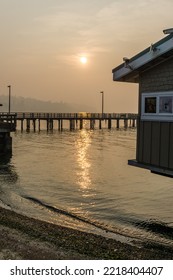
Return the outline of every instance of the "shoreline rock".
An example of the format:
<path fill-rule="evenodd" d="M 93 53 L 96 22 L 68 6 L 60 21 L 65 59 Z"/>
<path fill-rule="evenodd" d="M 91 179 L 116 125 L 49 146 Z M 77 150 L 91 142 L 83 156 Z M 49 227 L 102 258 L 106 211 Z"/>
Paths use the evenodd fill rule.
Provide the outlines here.
<path fill-rule="evenodd" d="M 10 210 L 0 207 L 0 259 L 3 260 L 11 259 L 16 260 L 57 260 L 55 259 L 64 260 L 76 260 L 99 259 L 105 260 L 112 259 L 126 260 L 155 259 L 155 260 L 162 259 L 173 259 L 173 248 L 170 248 L 152 243 L 143 244 L 141 248 L 127 244 L 122 243 L 113 239 L 107 238 L 97 235 L 80 231 L 49 223 L 32 218 L 27 217 Z"/>

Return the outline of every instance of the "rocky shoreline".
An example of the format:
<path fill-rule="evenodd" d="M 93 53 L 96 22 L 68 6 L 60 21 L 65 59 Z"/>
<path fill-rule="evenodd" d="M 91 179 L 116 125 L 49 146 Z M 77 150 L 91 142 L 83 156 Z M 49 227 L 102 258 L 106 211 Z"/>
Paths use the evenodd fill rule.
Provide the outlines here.
<path fill-rule="evenodd" d="M 173 248 L 167 248 L 164 246 L 159 246 L 153 243 L 143 243 L 142 247 L 133 246 L 128 244 L 122 243 L 113 239 L 107 238 L 101 236 L 72 229 L 27 217 L 7 209 L 1 208 L 0 206 L 0 260 L 6 260 L 10 259 L 15 260 L 62 260 L 76 260 L 99 259 L 106 260 L 111 259 L 118 260 L 139 260 L 143 259 L 147 260 L 152 259 L 158 260 L 159 259 L 166 259 L 168 260 L 173 259 Z"/>

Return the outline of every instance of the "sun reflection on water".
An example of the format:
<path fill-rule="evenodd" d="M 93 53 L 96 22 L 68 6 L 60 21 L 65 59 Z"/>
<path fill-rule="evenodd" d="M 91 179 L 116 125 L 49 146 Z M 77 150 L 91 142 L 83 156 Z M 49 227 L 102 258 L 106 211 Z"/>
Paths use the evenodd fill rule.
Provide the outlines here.
<path fill-rule="evenodd" d="M 77 174 L 77 181 L 81 189 L 85 190 L 90 188 L 91 186 L 91 180 L 90 171 L 91 165 L 90 161 L 88 157 L 88 150 L 91 144 L 91 132 L 84 129 L 82 130 L 81 130 L 78 138 L 76 141 L 77 159 L 77 160 L 79 167 Z M 87 196 L 87 193 L 83 194 Z"/>

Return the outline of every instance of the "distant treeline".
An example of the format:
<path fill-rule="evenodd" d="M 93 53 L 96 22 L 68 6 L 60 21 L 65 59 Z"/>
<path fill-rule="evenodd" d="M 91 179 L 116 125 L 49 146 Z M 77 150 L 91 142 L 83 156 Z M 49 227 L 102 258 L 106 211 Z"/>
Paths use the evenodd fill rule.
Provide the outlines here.
<path fill-rule="evenodd" d="M 86 105 L 81 104 L 70 104 L 62 102 L 55 102 L 38 100 L 33 98 L 20 97 L 16 96 L 12 96 L 11 99 L 11 112 L 44 112 L 69 113 L 85 111 L 88 112 L 94 112 L 94 109 Z M 4 105 L 0 108 L 0 112 L 8 112 L 9 106 L 9 102 L 8 95 L 0 95 L 0 103 Z"/>

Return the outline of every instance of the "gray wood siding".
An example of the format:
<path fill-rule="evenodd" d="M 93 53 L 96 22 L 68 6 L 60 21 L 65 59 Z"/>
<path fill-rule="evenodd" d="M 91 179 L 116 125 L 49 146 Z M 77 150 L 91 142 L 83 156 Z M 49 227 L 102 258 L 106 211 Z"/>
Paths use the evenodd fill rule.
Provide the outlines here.
<path fill-rule="evenodd" d="M 143 122 L 138 122 L 137 135 L 137 157 L 136 155 L 137 161 L 142 162 L 143 160 L 143 130 L 144 132 L 143 126 Z"/>
<path fill-rule="evenodd" d="M 160 134 L 160 123 L 158 122 L 156 122 L 154 126 L 152 123 L 152 131 L 151 148 L 151 164 L 154 165 L 158 165 L 158 164 L 160 160 L 159 155 L 160 157 L 158 150 L 159 152 L 160 146 L 160 137 L 158 137 Z"/>
<path fill-rule="evenodd" d="M 169 130 L 170 136 L 169 151 L 169 168 L 172 169 L 173 169 L 173 125 L 171 122 L 170 127 L 170 132 Z"/>
<path fill-rule="evenodd" d="M 160 140 L 160 166 L 163 167 L 167 167 L 168 169 L 169 165 L 168 167 L 169 161 L 169 123 L 161 123 Z"/>
<path fill-rule="evenodd" d="M 136 158 L 139 163 L 150 165 L 157 167 L 173 170 L 173 122 L 149 121 L 143 121 L 139 118 L 138 130 L 137 139 L 137 156 Z M 141 71 L 139 75 L 139 116 L 141 116 L 141 103 L 142 93 L 168 92 L 173 91 L 173 57 L 168 57 L 168 60 L 159 63 L 153 67 L 145 71 Z"/>
<path fill-rule="evenodd" d="M 137 161 L 142 162 L 140 163 L 148 164 L 159 167 L 173 169 L 173 123 L 171 122 L 164 122 L 144 121 L 140 121 L 138 135 Z"/>
<path fill-rule="evenodd" d="M 151 131 L 152 133 L 151 128 L 151 122 L 149 121 L 150 122 L 145 122 L 143 129 L 144 130 L 143 133 L 143 160 L 144 162 L 149 164 L 150 163 L 151 151 Z"/>

